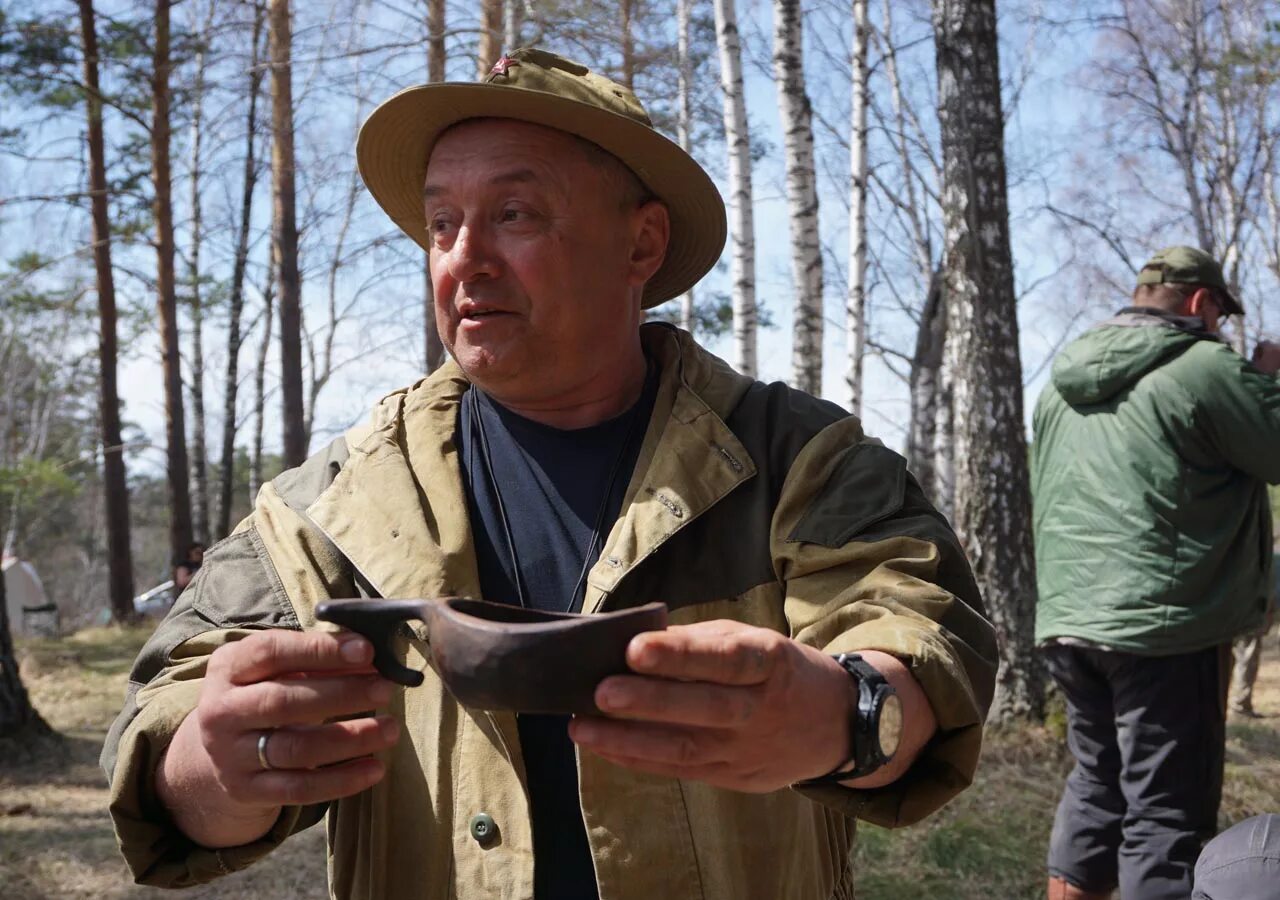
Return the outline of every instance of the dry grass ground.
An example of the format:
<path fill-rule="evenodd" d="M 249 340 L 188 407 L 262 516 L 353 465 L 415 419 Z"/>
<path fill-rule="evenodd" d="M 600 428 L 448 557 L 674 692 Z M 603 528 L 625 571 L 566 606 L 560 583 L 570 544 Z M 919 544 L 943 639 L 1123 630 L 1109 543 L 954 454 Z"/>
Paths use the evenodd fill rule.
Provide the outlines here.
<path fill-rule="evenodd" d="M 61 748 L 50 745 L 22 754 L 0 746 L 0 897 L 4 900 L 153 898 L 170 895 L 133 885 L 118 855 L 105 810 L 107 792 L 96 758 L 104 733 L 120 702 L 129 664 L 147 635 L 143 630 L 101 629 L 56 641 L 31 641 L 21 645 L 24 676 L 39 710 L 64 737 Z M 861 828 L 856 858 L 860 900 L 936 897 L 952 900 L 1008 900 L 1042 895 L 1044 849 L 1060 786 L 1071 762 L 1054 727 L 991 735 L 975 787 L 921 826 L 890 832 L 868 826 Z M 1268 640 L 1254 705 L 1265 718 L 1230 722 L 1227 771 L 1222 817 L 1225 825 L 1262 811 L 1280 811 L 1280 661 L 1275 634 Z M 326 896 L 322 829 L 316 828 L 294 839 L 252 869 L 182 895 L 209 898 L 322 898 Z"/>
<path fill-rule="evenodd" d="M 159 898 L 176 896 L 171 892 L 135 886 L 120 857 L 106 812 L 107 790 L 97 759 L 105 732 L 122 701 L 129 666 L 150 629 L 91 629 L 62 640 L 30 641 L 20 645 L 23 676 L 39 712 L 64 737 L 61 748 L 50 744 L 19 756 L 0 755 L 0 898 L 6 900 Z M 299 836 L 250 870 L 183 893 L 183 897 L 321 900 L 327 896 L 322 829 L 316 828 Z"/>

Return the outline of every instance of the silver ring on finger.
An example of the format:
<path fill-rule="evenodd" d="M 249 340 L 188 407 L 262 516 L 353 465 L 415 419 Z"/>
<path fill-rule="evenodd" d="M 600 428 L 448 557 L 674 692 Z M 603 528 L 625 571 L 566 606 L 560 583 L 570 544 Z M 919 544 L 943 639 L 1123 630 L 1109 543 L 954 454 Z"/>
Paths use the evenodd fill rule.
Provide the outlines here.
<path fill-rule="evenodd" d="M 276 768 L 270 762 L 267 756 L 267 747 L 268 741 L 274 732 L 274 730 L 265 730 L 259 736 L 257 742 L 257 756 L 262 770 L 272 770 Z"/>

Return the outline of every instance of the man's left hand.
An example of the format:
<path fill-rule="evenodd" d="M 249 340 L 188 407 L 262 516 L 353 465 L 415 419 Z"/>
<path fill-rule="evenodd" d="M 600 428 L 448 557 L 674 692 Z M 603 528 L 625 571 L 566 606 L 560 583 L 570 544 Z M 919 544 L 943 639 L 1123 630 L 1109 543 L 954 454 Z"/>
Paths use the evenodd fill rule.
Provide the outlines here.
<path fill-rule="evenodd" d="M 578 717 L 570 725 L 570 735 L 578 745 L 618 765 L 653 774 L 703 781 L 719 787 L 748 792 L 769 792 L 831 771 L 851 758 L 850 718 L 855 705 L 855 687 L 850 675 L 828 655 L 769 630 L 723 619 L 639 635 L 628 646 L 627 662 L 635 674 L 610 677 L 599 684 L 594 698 L 606 717 Z M 904 666 L 891 657 L 867 653 L 878 669 L 881 656 L 896 664 L 928 710 L 923 694 Z M 933 733 L 931 709 L 928 731 L 919 746 Z"/>

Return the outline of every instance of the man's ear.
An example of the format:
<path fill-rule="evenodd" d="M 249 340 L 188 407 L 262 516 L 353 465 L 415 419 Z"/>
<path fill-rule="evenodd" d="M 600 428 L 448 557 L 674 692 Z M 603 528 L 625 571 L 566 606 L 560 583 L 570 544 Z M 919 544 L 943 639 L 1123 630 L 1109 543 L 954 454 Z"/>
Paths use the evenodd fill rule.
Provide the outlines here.
<path fill-rule="evenodd" d="M 631 281 L 635 285 L 641 285 L 648 281 L 659 269 L 665 257 L 670 237 L 670 221 L 668 209 L 660 200 L 650 200 L 636 209 L 632 215 L 632 250 L 630 258 Z"/>
<path fill-rule="evenodd" d="M 1212 300 L 1211 292 L 1206 288 L 1199 288 L 1192 293 L 1186 300 L 1184 308 L 1186 314 L 1192 316 L 1203 317 L 1204 311 L 1207 303 Z"/>

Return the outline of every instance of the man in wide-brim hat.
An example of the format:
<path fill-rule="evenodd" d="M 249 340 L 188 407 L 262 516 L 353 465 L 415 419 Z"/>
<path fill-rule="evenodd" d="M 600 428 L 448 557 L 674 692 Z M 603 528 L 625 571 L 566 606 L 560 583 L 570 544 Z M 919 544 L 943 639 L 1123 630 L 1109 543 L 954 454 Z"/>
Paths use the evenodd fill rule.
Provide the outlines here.
<path fill-rule="evenodd" d="M 141 655 L 102 760 L 112 779 L 112 810 L 124 854 L 139 880 L 173 887 L 242 868 L 327 812 L 332 894 L 360 898 L 822 898 L 851 896 L 853 817 L 888 825 L 911 823 L 940 806 L 972 778 L 996 667 L 995 639 L 957 540 L 894 454 L 862 433 L 859 421 L 827 402 L 739 375 L 670 324 L 641 325 L 643 310 L 684 292 L 716 262 L 725 238 L 724 206 L 708 175 L 681 149 L 655 131 L 631 91 L 551 53 L 523 49 L 501 59 L 483 84 L 426 85 L 401 92 L 373 112 L 358 139 L 359 168 L 378 203 L 429 255 L 437 324 L 452 361 L 428 378 L 381 401 L 370 421 L 263 488 L 251 519 L 218 547 Z M 664 601 L 673 626 L 636 637 L 626 647 L 626 671 L 594 686 L 598 715 L 573 717 L 463 708 L 428 668 L 423 686 L 403 689 L 371 673 L 372 646 L 357 635 L 314 630 L 316 603 L 347 597 L 475 597 L 544 611 L 597 613 Z M 430 636 L 409 629 L 395 637 L 399 662 L 422 669 Z M 529 673 L 551 690 L 576 675 L 571 654 L 552 670 Z"/>

